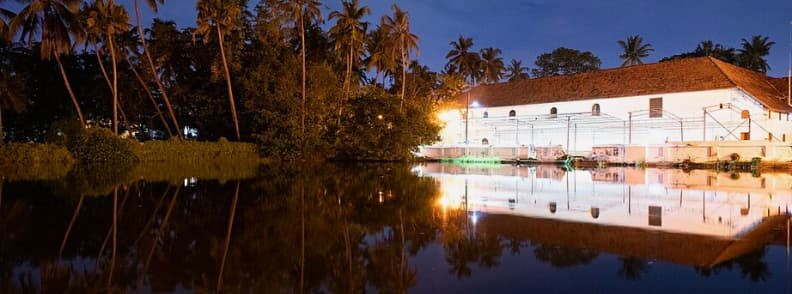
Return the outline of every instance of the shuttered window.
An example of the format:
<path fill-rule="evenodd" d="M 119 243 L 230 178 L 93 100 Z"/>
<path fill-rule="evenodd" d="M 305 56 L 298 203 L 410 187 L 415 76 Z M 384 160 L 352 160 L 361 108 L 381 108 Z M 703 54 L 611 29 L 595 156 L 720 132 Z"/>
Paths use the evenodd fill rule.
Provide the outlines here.
<path fill-rule="evenodd" d="M 651 98 L 649 101 L 649 117 L 652 118 L 659 118 L 663 116 L 663 99 L 661 98 Z"/>

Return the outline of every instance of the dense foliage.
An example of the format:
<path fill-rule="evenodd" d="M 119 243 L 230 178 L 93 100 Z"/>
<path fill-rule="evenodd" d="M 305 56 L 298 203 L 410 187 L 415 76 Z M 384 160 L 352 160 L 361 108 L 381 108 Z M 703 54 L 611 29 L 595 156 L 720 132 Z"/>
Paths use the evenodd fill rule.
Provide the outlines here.
<path fill-rule="evenodd" d="M 377 88 L 377 97 L 390 101 L 399 98 L 397 107 L 387 110 L 418 129 L 437 130 L 434 124 L 432 114 L 442 86 L 441 77 L 411 60 L 419 38 L 410 32 L 408 13 L 394 6 L 392 16 L 383 17 L 382 23 L 376 27 L 363 20 L 367 10 L 357 2 L 348 3 L 345 11 L 333 12 L 333 25 L 327 31 L 321 24 L 323 11 L 317 1 L 293 1 L 265 0 L 251 6 L 245 1 L 198 1 L 197 28 L 180 28 L 174 22 L 155 19 L 151 27 L 144 30 L 116 25 L 112 30 L 98 26 L 104 22 L 114 24 L 120 7 L 111 0 L 71 1 L 85 4 L 82 11 L 69 5 L 43 9 L 10 18 L 9 29 L 14 42 L 2 42 L 0 54 L 4 74 L 2 85 L 5 89 L 12 80 L 23 84 L 24 94 L 3 100 L 3 109 L 21 112 L 6 112 L 4 135 L 7 140 L 41 142 L 53 137 L 53 126 L 84 116 L 85 125 L 112 129 L 117 112 L 119 135 L 140 140 L 159 139 L 183 135 L 201 140 L 216 140 L 223 137 L 258 143 L 265 156 L 285 158 L 348 158 L 359 150 L 342 150 L 349 146 L 349 121 L 354 115 L 348 111 L 368 107 L 370 111 L 381 111 L 373 105 L 359 105 L 357 98 L 364 88 Z M 366 145 L 366 153 L 401 159 L 408 158 L 415 145 L 406 144 L 429 143 L 437 135 L 404 131 L 403 136 L 388 136 Z M 28 28 L 25 21 L 36 18 L 57 21 L 66 28 L 55 41 L 75 45 L 49 50 L 49 41 L 39 36 L 50 27 Z M 357 132 L 378 130 L 357 127 Z M 361 138 L 377 135 L 358 133 Z"/>

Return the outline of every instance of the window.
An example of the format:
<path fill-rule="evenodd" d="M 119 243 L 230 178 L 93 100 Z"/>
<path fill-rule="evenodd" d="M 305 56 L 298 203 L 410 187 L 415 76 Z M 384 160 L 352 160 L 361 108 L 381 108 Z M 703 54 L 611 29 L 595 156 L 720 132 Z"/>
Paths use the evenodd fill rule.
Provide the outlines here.
<path fill-rule="evenodd" d="M 750 112 L 747 110 L 743 110 L 741 113 L 741 119 L 750 119 Z"/>
<path fill-rule="evenodd" d="M 594 104 L 592 107 L 592 116 L 600 116 L 601 111 L 600 109 L 600 105 L 598 104 Z"/>
<path fill-rule="evenodd" d="M 485 138 L 481 140 L 482 144 L 483 145 L 489 145 L 489 142 L 487 138 Z"/>
<path fill-rule="evenodd" d="M 661 98 L 651 98 L 649 101 L 649 117 L 652 118 L 661 118 L 663 115 L 663 99 Z"/>
<path fill-rule="evenodd" d="M 510 110 L 509 115 L 509 117 L 515 117 L 516 115 L 516 111 L 514 110 Z"/>
<path fill-rule="evenodd" d="M 483 114 L 483 118 L 488 118 L 488 112 L 484 112 Z"/>
<path fill-rule="evenodd" d="M 550 114 L 551 118 L 556 118 L 557 116 L 557 109 L 556 107 L 552 107 L 550 110 Z"/>

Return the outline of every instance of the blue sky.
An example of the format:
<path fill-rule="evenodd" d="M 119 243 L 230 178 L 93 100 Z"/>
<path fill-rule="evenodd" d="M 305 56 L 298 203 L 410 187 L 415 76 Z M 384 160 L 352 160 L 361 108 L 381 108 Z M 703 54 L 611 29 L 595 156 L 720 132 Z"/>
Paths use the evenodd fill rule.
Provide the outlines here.
<path fill-rule="evenodd" d="M 656 49 L 646 61 L 652 62 L 666 56 L 692 50 L 698 42 L 709 39 L 737 48 L 741 39 L 757 34 L 767 35 L 776 43 L 768 60 L 772 68 L 770 74 L 776 76 L 786 75 L 790 44 L 790 22 L 792 18 L 792 0 L 536 0 L 360 0 L 373 9 L 370 21 L 378 23 L 380 16 L 390 12 L 390 5 L 396 3 L 410 13 L 414 32 L 420 37 L 420 61 L 435 70 L 442 70 L 450 42 L 463 35 L 473 38 L 477 48 L 490 47 L 502 48 L 505 60 L 522 59 L 525 65 L 532 66 L 537 55 L 560 46 L 592 51 L 602 59 L 604 68 L 620 66 L 618 41 L 632 34 L 639 34 Z M 158 18 L 175 20 L 180 26 L 194 26 L 195 0 L 168 0 L 161 8 Z M 322 0 L 326 7 L 325 14 L 340 7 L 341 0 Z M 144 5 L 142 9 L 148 22 L 153 17 Z M 132 9 L 132 0 L 117 0 Z"/>

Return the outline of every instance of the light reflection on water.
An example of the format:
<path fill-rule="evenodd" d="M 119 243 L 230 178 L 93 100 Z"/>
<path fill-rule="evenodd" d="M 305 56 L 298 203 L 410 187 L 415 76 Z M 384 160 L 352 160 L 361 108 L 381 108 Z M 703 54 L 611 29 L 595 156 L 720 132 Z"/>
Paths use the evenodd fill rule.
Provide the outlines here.
<path fill-rule="evenodd" d="M 788 217 L 782 217 L 792 198 L 792 176 L 787 174 L 737 174 L 691 171 L 619 168 L 567 171 L 554 166 L 516 167 L 507 165 L 466 167 L 431 163 L 410 166 L 394 164 L 265 168 L 258 177 L 239 181 L 219 182 L 189 178 L 169 183 L 135 182 L 120 184 L 104 197 L 87 196 L 61 182 L 0 182 L 0 292 L 240 292 L 273 293 L 325 292 L 338 293 L 380 292 L 388 293 L 609 292 L 742 292 L 790 293 Z"/>

